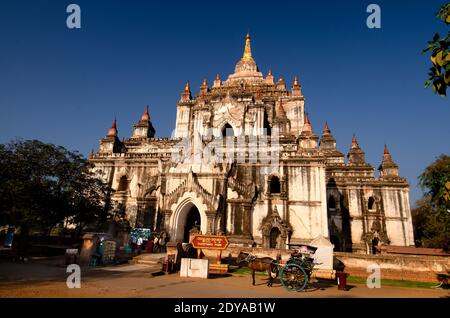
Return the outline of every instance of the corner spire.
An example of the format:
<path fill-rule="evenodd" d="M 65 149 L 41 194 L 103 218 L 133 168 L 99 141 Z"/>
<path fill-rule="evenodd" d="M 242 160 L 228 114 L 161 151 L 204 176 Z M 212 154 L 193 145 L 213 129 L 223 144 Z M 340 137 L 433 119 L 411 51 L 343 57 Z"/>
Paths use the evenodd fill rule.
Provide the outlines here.
<path fill-rule="evenodd" d="M 351 148 L 359 148 L 359 143 L 358 145 L 357 139 L 355 133 L 353 133 L 352 140 Z"/>
<path fill-rule="evenodd" d="M 393 160 L 386 144 L 385 144 L 384 148 L 384 152 L 382 161 L 378 169 L 380 174 L 380 177 L 383 178 L 398 177 L 399 175 L 399 171 L 398 166 Z"/>
<path fill-rule="evenodd" d="M 200 94 L 203 95 L 207 93 L 208 91 L 208 86 L 207 81 L 208 80 L 204 79 L 201 85 L 200 90 Z"/>
<path fill-rule="evenodd" d="M 320 141 L 320 145 L 319 149 L 325 153 L 326 153 L 329 158 L 334 158 L 331 160 L 337 160 L 333 162 L 343 162 L 343 154 L 336 149 L 336 140 L 332 134 L 327 121 L 326 121 L 323 129 L 322 136 Z"/>
<path fill-rule="evenodd" d="M 192 100 L 192 94 L 191 96 L 190 85 L 188 81 L 185 86 L 184 90 L 181 96 L 181 101 L 183 101 L 183 102 Z"/>
<path fill-rule="evenodd" d="M 310 122 L 308 112 L 306 112 L 305 119 L 305 124 L 309 124 L 310 126 Z"/>
<path fill-rule="evenodd" d="M 294 77 L 294 81 L 292 86 L 291 91 L 292 96 L 302 96 L 302 93 L 300 85 L 298 80 L 298 76 L 297 75 Z"/>
<path fill-rule="evenodd" d="M 114 120 L 111 127 L 108 131 L 108 132 L 107 136 L 110 137 L 117 137 L 118 132 L 117 127 L 117 122 L 115 118 Z"/>
<path fill-rule="evenodd" d="M 331 134 L 331 131 L 329 127 L 327 122 L 326 122 L 323 130 L 323 134 Z"/>
<path fill-rule="evenodd" d="M 146 105 L 146 109 L 144 113 L 141 117 L 140 121 L 148 121 L 150 120 L 149 111 L 149 107 L 150 106 Z"/>
<path fill-rule="evenodd" d="M 215 81 L 214 79 L 213 87 L 219 87 L 221 86 L 221 82 L 220 75 L 218 72 L 216 75 Z"/>
<path fill-rule="evenodd" d="M 272 72 L 272 71 L 270 68 L 269 71 L 265 80 L 266 83 L 269 84 L 274 84 L 274 78 Z"/>
<path fill-rule="evenodd" d="M 347 156 L 349 160 L 348 161 L 349 164 L 365 164 L 365 154 L 360 147 L 357 141 L 356 136 L 357 135 L 353 134 L 351 147 Z"/>
<path fill-rule="evenodd" d="M 245 48 L 244 50 L 243 59 L 245 60 L 249 60 L 253 59 L 251 49 L 251 38 L 249 32 L 248 32 L 246 36 Z"/>
<path fill-rule="evenodd" d="M 312 131 L 312 127 L 309 119 L 309 115 L 307 111 L 305 114 L 305 120 L 303 128 L 302 133 L 307 133 L 305 132 L 311 133 Z"/>

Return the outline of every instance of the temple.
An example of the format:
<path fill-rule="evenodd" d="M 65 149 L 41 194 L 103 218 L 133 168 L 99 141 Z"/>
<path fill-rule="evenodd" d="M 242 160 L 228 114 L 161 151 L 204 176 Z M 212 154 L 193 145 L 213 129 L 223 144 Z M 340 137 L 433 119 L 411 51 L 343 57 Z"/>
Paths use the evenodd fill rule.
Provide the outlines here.
<path fill-rule="evenodd" d="M 314 131 L 305 108 L 305 100 L 297 75 L 289 89 L 283 77 L 276 80 L 270 70 L 265 77 L 259 69 L 251 50 L 251 38 L 247 33 L 244 51 L 233 72 L 223 81 L 218 73 L 211 87 L 204 79 L 195 97 L 188 82 L 177 104 L 176 125 L 171 138 L 156 138 L 148 107 L 135 126 L 131 137 L 119 140 L 116 120 L 100 143 L 100 149 L 90 156 L 90 161 L 114 190 L 113 199 L 120 208 L 124 209 L 131 226 L 149 228 L 156 231 L 166 231 L 171 241 L 188 242 L 190 230 L 196 227 L 203 233 L 225 233 L 234 246 L 258 246 L 270 248 L 286 248 L 288 244 L 307 243 L 319 236 L 327 237 L 334 245 L 335 250 L 369 253 L 380 244 L 407 246 L 414 244 L 409 198 L 409 184 L 399 174 L 398 168 L 386 146 L 377 174 L 365 158 L 365 154 L 354 135 L 346 158 L 338 149 L 330 127 L 325 123 L 320 139 Z"/>

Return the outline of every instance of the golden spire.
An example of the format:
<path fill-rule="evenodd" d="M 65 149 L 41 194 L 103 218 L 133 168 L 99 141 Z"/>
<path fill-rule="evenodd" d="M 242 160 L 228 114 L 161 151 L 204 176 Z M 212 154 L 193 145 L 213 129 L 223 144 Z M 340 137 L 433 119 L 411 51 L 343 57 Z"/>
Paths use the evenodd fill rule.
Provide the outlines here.
<path fill-rule="evenodd" d="M 243 56 L 244 61 L 245 60 L 249 60 L 253 59 L 251 51 L 251 48 L 250 35 L 251 34 L 247 33 L 246 38 L 245 48 Z"/>

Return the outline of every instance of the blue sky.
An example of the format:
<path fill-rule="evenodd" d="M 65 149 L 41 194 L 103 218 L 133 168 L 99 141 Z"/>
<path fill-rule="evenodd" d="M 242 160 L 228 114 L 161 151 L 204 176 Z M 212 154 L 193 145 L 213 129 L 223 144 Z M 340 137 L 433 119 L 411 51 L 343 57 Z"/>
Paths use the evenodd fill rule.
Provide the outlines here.
<path fill-rule="evenodd" d="M 411 204 L 420 197 L 421 191 L 417 186 L 417 176 L 442 153 L 449 153 L 450 120 L 450 99 L 440 97 L 423 88 L 430 62 L 421 52 L 435 32 L 446 33 L 447 27 L 433 15 L 443 1 L 258 1 L 59 1 L 4 1 L 0 5 L 0 142 L 7 142 L 14 138 L 37 139 L 58 144 L 87 155 L 91 149 L 97 149 L 99 139 L 105 135 L 113 119 L 117 117 L 120 138 L 130 136 L 133 124 L 138 121 L 146 105 L 150 104 L 150 115 L 159 137 L 169 137 L 174 126 L 177 102 L 186 81 L 190 81 L 193 92 L 197 93 L 203 77 L 211 84 L 218 71 L 223 79 L 230 74 L 241 55 L 247 30 L 251 32 L 253 54 L 264 75 L 271 68 L 276 79 L 282 76 L 290 88 L 294 75 L 298 74 L 314 130 L 320 134 L 327 120 L 341 151 L 347 153 L 354 132 L 366 154 L 366 158 L 376 169 L 381 161 L 384 143 L 388 144 L 394 159 L 400 166 L 400 172 L 411 183 Z M 66 27 L 66 8 L 71 2 L 81 6 L 82 29 L 72 31 Z M 381 29 L 368 29 L 366 25 L 366 8 L 372 2 L 381 6 Z"/>

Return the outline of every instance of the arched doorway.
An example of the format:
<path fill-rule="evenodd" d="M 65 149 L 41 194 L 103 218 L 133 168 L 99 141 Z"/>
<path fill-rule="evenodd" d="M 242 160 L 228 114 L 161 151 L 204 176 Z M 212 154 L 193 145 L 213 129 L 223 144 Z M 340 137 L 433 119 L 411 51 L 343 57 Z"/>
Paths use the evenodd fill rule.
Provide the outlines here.
<path fill-rule="evenodd" d="M 234 135 L 234 130 L 232 126 L 228 123 L 227 123 L 223 126 L 222 131 L 222 137 L 233 137 Z"/>
<path fill-rule="evenodd" d="M 281 233 L 279 229 L 277 227 L 273 227 L 270 232 L 270 242 L 269 247 L 272 248 L 280 248 L 279 243 Z"/>
<path fill-rule="evenodd" d="M 196 223 L 199 229 L 203 234 L 208 232 L 207 226 L 208 224 L 206 215 L 204 211 L 208 211 L 208 206 L 200 199 L 194 196 L 195 194 L 191 192 L 185 192 L 183 196 L 179 200 L 179 202 L 171 206 L 173 213 L 170 218 L 168 231 L 170 232 L 172 242 L 184 242 L 186 237 L 186 232 L 189 232 Z"/>
<path fill-rule="evenodd" d="M 183 242 L 185 243 L 189 243 L 189 235 L 191 230 L 195 228 L 199 230 L 201 225 L 201 220 L 200 213 L 198 209 L 195 205 L 192 205 L 187 213 L 184 227 L 183 236 Z"/>

